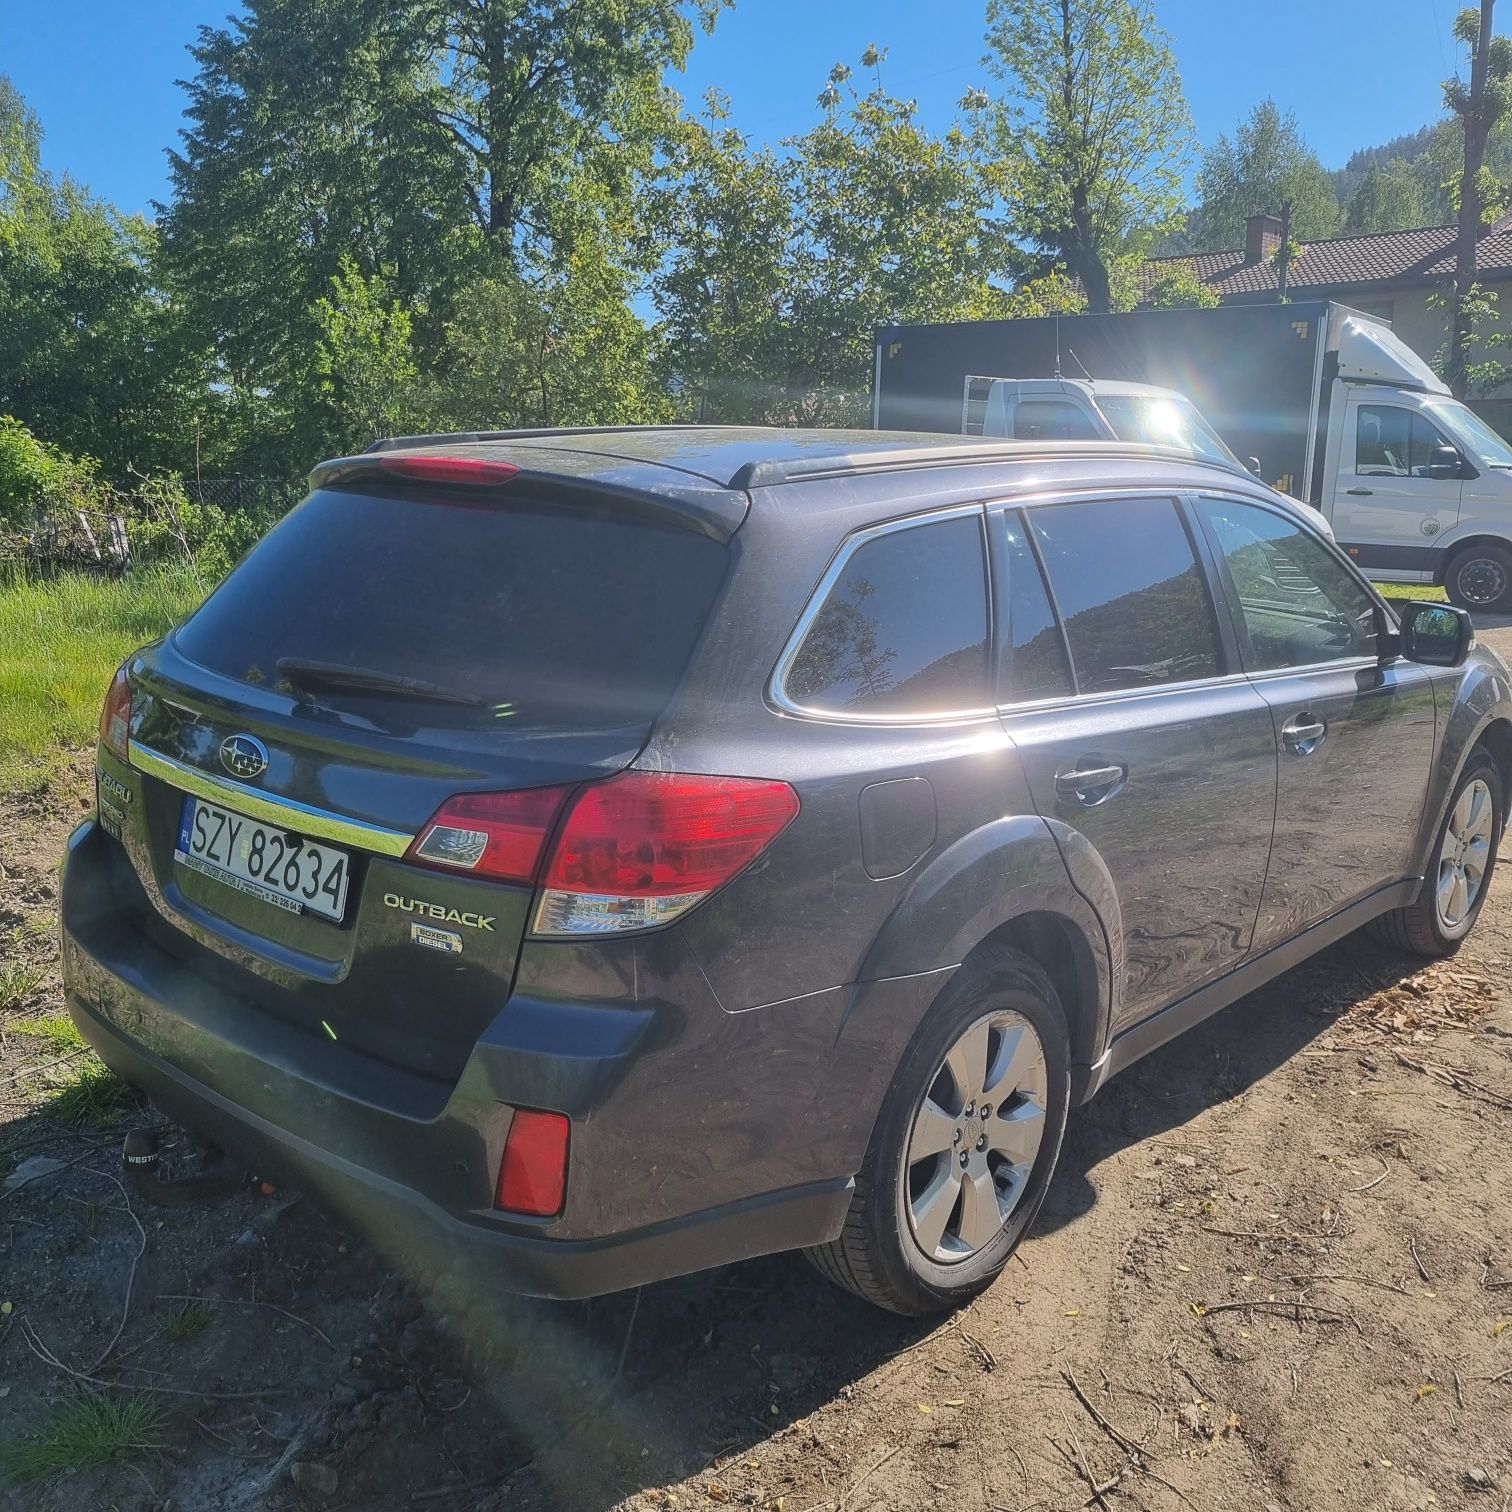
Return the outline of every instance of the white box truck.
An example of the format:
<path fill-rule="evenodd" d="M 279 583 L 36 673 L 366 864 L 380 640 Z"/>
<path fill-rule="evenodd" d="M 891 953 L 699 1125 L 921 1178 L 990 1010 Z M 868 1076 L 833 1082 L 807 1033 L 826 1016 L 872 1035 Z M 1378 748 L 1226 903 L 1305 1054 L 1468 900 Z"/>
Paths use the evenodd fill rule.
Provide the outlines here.
<path fill-rule="evenodd" d="M 984 433 L 1035 439 L 1118 439 L 1172 443 L 1251 466 L 1275 486 L 1320 510 L 1341 544 L 1375 579 L 1444 586 L 1452 602 L 1479 612 L 1512 614 L 1512 447 L 1470 408 L 1452 397 L 1434 371 L 1378 318 L 1329 301 L 883 328 L 876 336 L 872 422 L 880 428 Z"/>

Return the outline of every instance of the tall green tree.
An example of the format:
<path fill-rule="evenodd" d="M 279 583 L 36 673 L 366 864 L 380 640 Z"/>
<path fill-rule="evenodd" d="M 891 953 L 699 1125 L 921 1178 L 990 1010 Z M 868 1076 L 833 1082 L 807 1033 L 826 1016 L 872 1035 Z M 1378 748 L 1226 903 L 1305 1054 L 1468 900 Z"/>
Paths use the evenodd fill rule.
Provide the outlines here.
<path fill-rule="evenodd" d="M 218 358 L 221 384 L 239 412 L 257 412 L 278 453 L 303 460 L 330 444 L 329 377 L 314 365 L 328 293 L 349 264 L 361 281 L 382 280 L 389 300 L 410 316 L 413 355 L 422 371 L 439 363 L 464 291 L 507 280 L 497 265 L 545 289 L 574 258 L 627 260 L 636 249 L 654 262 L 630 216 L 636 179 L 647 172 L 677 110 L 662 75 L 685 60 L 698 24 L 711 25 L 728 0 L 249 0 L 243 15 L 199 35 L 182 149 L 171 157 L 175 198 L 163 209 L 168 275 L 192 307 Z M 623 290 L 639 270 L 628 265 L 608 282 Z"/>
<path fill-rule="evenodd" d="M 155 231 L 139 217 L 123 215 L 70 179 L 57 180 L 40 168 L 41 127 L 12 85 L 0 76 L 0 412 L 14 415 L 45 441 L 98 458 L 107 475 L 122 478 L 129 469 L 186 464 L 183 436 L 196 410 L 212 408 L 203 359 L 173 302 L 163 297 L 153 282 Z"/>
<path fill-rule="evenodd" d="M 1343 226 L 1345 233 L 1369 233 L 1393 231 L 1428 224 L 1430 204 L 1423 177 L 1407 158 L 1398 156 L 1370 165 L 1348 205 Z"/>
<path fill-rule="evenodd" d="M 551 231 L 565 165 L 592 178 L 617 179 L 630 167 L 643 164 L 673 106 L 661 83 L 667 69 L 685 63 L 699 23 L 707 32 L 732 0 L 424 0 L 412 8 L 414 34 L 440 87 L 427 92 L 423 108 L 459 147 L 476 219 L 485 232 L 508 239 Z"/>
<path fill-rule="evenodd" d="M 630 288 L 622 265 L 609 246 L 580 235 L 574 252 L 560 267 L 537 274 L 524 272 L 506 260 L 497 260 L 460 290 L 444 344 L 444 357 L 433 370 L 433 415 L 442 428 L 466 429 L 523 426 L 651 423 L 672 417 L 655 365 L 655 339 L 629 305 Z"/>
<path fill-rule="evenodd" d="M 997 209 L 1007 182 L 979 130 L 958 125 L 939 135 L 922 128 L 913 102 L 894 99 L 881 86 L 882 51 L 870 47 L 861 59 L 873 86 L 860 91 L 848 65 L 836 66 L 819 98 L 823 117 L 811 131 L 784 141 L 781 153 L 754 150 L 727 123 L 722 102 L 715 97 L 701 119 L 688 121 L 649 203 L 650 219 L 664 218 L 668 249 L 651 282 L 670 385 L 690 412 L 718 419 L 852 424 L 865 418 L 874 328 L 898 322 L 974 318 L 999 310 L 1007 282 L 1024 264 Z"/>
<path fill-rule="evenodd" d="M 320 333 L 314 360 L 330 415 L 330 434 L 340 451 L 357 452 L 383 436 L 423 429 L 426 411 L 413 346 L 411 313 L 393 299 L 383 276 L 364 277 L 348 257 L 332 281 L 329 293 L 316 302 L 315 314 Z"/>
<path fill-rule="evenodd" d="M 1304 140 L 1293 113 L 1282 113 L 1273 100 L 1266 99 L 1238 126 L 1232 138 L 1223 133 L 1204 156 L 1197 178 L 1198 205 L 1189 225 L 1193 250 L 1215 250 L 1244 246 L 1246 218 L 1258 214 L 1279 215 L 1284 201 L 1292 204 L 1292 235 L 1302 241 L 1332 236 L 1339 228 L 1341 215 L 1328 173 Z"/>
<path fill-rule="evenodd" d="M 1092 311 L 1110 308 L 1109 265 L 1181 216 L 1183 184 L 1195 141 L 1170 41 L 1157 27 L 1150 0 L 988 0 L 986 65 L 1008 86 L 1006 96 L 988 106 L 995 146 L 1013 181 L 1012 217 L 1022 237 L 1064 265 L 1083 285 Z"/>
<path fill-rule="evenodd" d="M 810 132 L 788 140 L 790 194 L 797 216 L 790 261 L 789 340 L 784 379 L 791 394 L 808 394 L 800 417 L 827 423 L 862 419 L 871 378 L 874 328 L 895 323 L 982 318 L 995 312 L 1010 276 L 1024 266 L 998 208 L 1010 185 L 1006 169 L 988 150 L 984 132 L 957 124 L 936 136 L 919 123 L 915 102 L 890 97 L 879 81 L 880 54 L 870 48 L 861 60 L 877 81 L 865 94 L 853 86 L 848 66 L 835 68 L 820 99 L 825 117 Z"/>
<path fill-rule="evenodd" d="M 363 278 L 385 277 L 396 299 L 408 306 L 442 306 L 470 256 L 468 190 L 455 145 L 424 104 L 442 86 L 405 27 L 408 10 L 379 0 L 254 0 L 224 28 L 202 28 L 195 47 L 182 149 L 169 155 L 175 197 L 160 209 L 165 239 L 165 275 L 216 352 L 219 380 L 262 443 L 249 465 L 272 465 L 279 456 L 301 465 L 322 445 L 314 353 L 321 332 L 316 309 L 347 260 Z"/>
<path fill-rule="evenodd" d="M 664 253 L 650 283 L 669 386 L 682 394 L 686 411 L 693 417 L 739 422 L 768 420 L 784 388 L 792 264 L 797 215 L 791 194 L 790 161 L 767 149 L 755 150 L 729 123 L 728 99 L 711 89 L 700 117 L 684 119 L 670 138 L 662 171 L 644 192 L 642 221 Z"/>
<path fill-rule="evenodd" d="M 1445 104 L 1461 126 L 1464 150 L 1458 189 L 1453 311 L 1450 326 L 1446 379 L 1457 396 L 1466 393 L 1474 322 L 1470 307 L 1476 291 L 1477 249 L 1486 209 L 1496 199 L 1496 189 L 1485 168 L 1486 148 L 1491 132 L 1512 106 L 1512 42 L 1493 36 L 1494 0 L 1480 0 L 1479 9 L 1461 10 L 1454 23 L 1455 36 L 1470 52 L 1471 66 L 1468 86 L 1456 76 L 1444 83 Z"/>
<path fill-rule="evenodd" d="M 40 160 L 42 133 L 40 122 L 8 77 L 0 73 L 0 208 L 15 210 L 19 197 L 38 184 L 41 177 Z"/>

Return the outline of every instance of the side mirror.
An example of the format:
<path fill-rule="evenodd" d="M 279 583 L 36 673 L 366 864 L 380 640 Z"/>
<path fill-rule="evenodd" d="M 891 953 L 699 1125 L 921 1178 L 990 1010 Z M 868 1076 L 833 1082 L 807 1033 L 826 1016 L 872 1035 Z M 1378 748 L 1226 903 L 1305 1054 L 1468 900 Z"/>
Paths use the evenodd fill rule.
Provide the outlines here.
<path fill-rule="evenodd" d="M 1458 667 L 1464 664 L 1474 640 L 1474 629 L 1471 617 L 1465 610 L 1438 603 L 1409 601 L 1399 607 L 1401 630 L 1401 654 L 1409 660 L 1432 666 Z"/>
<path fill-rule="evenodd" d="M 1246 464 L 1248 471 L 1257 477 L 1263 478 L 1262 466 L 1260 461 L 1257 457 L 1251 456 L 1246 459 Z"/>
<path fill-rule="evenodd" d="M 1461 458 L 1455 447 L 1447 445 L 1433 447 L 1430 453 L 1427 475 L 1433 479 L 1447 480 L 1460 477 L 1462 470 Z"/>

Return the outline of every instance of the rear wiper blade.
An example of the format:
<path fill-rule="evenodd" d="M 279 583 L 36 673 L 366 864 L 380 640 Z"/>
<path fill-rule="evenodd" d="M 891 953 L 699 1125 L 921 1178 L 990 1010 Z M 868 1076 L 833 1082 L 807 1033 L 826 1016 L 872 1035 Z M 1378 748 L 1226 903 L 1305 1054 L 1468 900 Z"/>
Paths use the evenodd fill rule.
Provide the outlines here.
<path fill-rule="evenodd" d="M 474 707 L 485 707 L 484 699 L 422 679 L 340 664 L 294 657 L 283 657 L 276 662 L 276 670 L 295 688 L 362 691 L 417 700 Z"/>

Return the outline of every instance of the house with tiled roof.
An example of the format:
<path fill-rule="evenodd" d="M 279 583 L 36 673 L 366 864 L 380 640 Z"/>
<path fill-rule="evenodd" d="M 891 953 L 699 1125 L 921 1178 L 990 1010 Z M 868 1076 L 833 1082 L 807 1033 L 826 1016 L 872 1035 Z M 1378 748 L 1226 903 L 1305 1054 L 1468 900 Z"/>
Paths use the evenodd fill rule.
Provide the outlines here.
<path fill-rule="evenodd" d="M 1456 226 L 1447 224 L 1391 232 L 1335 237 L 1308 242 L 1288 269 L 1288 293 L 1292 299 L 1334 299 L 1391 321 L 1395 333 L 1430 363 L 1446 341 L 1445 313 L 1430 307 L 1430 297 L 1448 288 L 1453 276 Z M 1225 303 L 1257 303 L 1277 298 L 1278 276 L 1275 255 L 1281 243 L 1281 222 L 1274 216 L 1258 215 L 1248 218 L 1244 248 L 1147 259 L 1141 269 L 1141 282 L 1147 290 L 1174 264 L 1184 264 Z M 1477 248 L 1478 281 L 1487 291 L 1497 293 L 1503 328 L 1512 332 L 1512 217 L 1510 213 L 1484 229 Z M 1499 395 L 1474 406 L 1505 431 L 1512 422 L 1512 395 Z M 1512 349 L 1503 348 L 1494 355 L 1512 359 Z"/>

